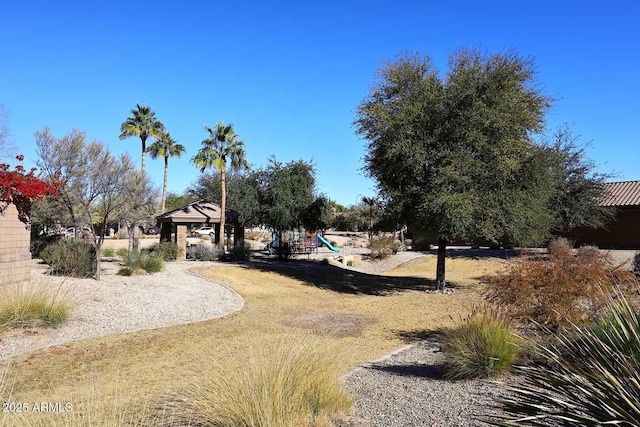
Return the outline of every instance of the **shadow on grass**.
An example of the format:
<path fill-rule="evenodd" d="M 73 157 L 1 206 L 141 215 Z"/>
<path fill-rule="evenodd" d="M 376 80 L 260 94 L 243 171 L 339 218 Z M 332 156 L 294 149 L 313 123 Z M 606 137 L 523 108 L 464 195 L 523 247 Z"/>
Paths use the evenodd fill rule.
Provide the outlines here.
<path fill-rule="evenodd" d="M 400 338 L 407 343 L 414 343 L 418 341 L 430 340 L 434 340 L 439 341 L 443 339 L 443 330 L 425 329 L 415 329 L 410 331 L 393 331 L 396 336 Z"/>
<path fill-rule="evenodd" d="M 325 264 L 319 262 L 303 260 L 279 261 L 264 259 L 254 261 L 247 264 L 250 268 L 254 268 L 267 272 L 272 272 L 286 276 L 316 287 L 342 293 L 355 294 L 376 295 L 380 296 L 398 292 L 414 290 L 423 291 L 435 289 L 435 281 L 423 278 L 409 277 L 396 277 L 368 274 Z"/>

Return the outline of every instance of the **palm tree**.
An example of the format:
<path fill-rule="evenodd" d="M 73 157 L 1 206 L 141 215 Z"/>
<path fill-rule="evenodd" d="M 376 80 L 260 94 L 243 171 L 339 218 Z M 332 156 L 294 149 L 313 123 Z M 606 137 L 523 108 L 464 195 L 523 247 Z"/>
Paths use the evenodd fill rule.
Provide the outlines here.
<path fill-rule="evenodd" d="M 222 242 L 222 249 L 225 250 L 224 236 L 226 211 L 226 171 L 228 166 L 233 170 L 248 169 L 249 165 L 245 157 L 244 142 L 240 141 L 231 124 L 225 126 L 222 122 L 217 122 L 214 130 L 205 124 L 205 129 L 208 133 L 209 137 L 202 141 L 202 147 L 199 151 L 190 161 L 203 172 L 208 168 L 212 168 L 220 173 L 221 179 L 221 208 L 220 229 L 223 235 Z"/>
<path fill-rule="evenodd" d="M 142 156 L 141 171 L 144 175 L 145 170 L 146 154 L 146 141 L 148 137 L 158 138 L 164 130 L 164 126 L 155 116 L 155 112 L 145 105 L 136 104 L 136 109 L 130 109 L 131 115 L 121 126 L 120 140 L 134 136 L 139 136 L 142 143 Z"/>
<path fill-rule="evenodd" d="M 185 147 L 181 144 L 177 143 L 170 135 L 168 132 L 163 132 L 156 141 L 149 146 L 147 150 L 153 159 L 160 157 L 164 157 L 164 175 L 161 208 L 161 212 L 165 212 L 166 204 L 166 199 L 168 176 L 168 160 L 170 156 L 180 158 L 185 151 Z"/>

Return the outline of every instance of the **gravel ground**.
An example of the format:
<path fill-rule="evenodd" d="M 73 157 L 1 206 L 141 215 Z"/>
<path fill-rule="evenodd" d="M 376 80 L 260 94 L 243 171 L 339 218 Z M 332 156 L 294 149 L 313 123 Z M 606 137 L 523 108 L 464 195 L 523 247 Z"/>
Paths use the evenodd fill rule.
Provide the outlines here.
<path fill-rule="evenodd" d="M 165 269 L 159 273 L 126 277 L 116 275 L 119 264 L 115 262 L 103 262 L 102 278 L 100 282 L 90 279 L 74 279 L 43 275 L 44 269 L 34 270 L 34 282 L 44 282 L 60 288 L 62 292 L 69 292 L 79 303 L 72 308 L 69 321 L 57 328 L 35 328 L 10 332 L 0 336 L 0 359 L 46 347 L 81 339 L 164 327 L 221 317 L 242 309 L 244 302 L 240 295 L 223 285 L 195 275 L 187 273 L 187 269 L 197 266 L 215 265 L 213 263 L 177 261 L 165 263 Z"/>
<path fill-rule="evenodd" d="M 337 426 L 342 427 L 388 427 L 411 426 L 466 427 L 487 426 L 482 420 L 497 412 L 493 407 L 495 400 L 505 394 L 503 386 L 487 380 L 446 381 L 440 378 L 439 371 L 445 357 L 440 351 L 440 345 L 434 338 L 404 347 L 382 358 L 362 366 L 345 375 L 344 379 L 347 391 L 354 397 L 355 414 Z"/>

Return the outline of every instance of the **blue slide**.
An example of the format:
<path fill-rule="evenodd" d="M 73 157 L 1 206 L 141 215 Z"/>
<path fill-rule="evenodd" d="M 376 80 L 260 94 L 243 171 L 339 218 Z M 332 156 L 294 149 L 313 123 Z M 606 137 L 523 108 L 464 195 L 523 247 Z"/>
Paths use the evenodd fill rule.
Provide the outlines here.
<path fill-rule="evenodd" d="M 330 242 L 325 239 L 322 235 L 318 234 L 318 238 L 326 247 L 335 252 L 339 252 L 340 250 L 340 249 L 333 246 L 332 246 Z"/>

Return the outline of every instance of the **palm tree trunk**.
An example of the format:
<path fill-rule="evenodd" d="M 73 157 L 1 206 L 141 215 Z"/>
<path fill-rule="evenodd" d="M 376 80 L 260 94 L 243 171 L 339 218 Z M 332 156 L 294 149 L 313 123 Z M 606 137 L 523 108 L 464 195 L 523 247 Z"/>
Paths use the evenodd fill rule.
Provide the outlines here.
<path fill-rule="evenodd" d="M 141 136 L 142 146 L 142 156 L 141 167 L 141 171 L 144 176 L 145 172 L 146 154 L 146 137 Z"/>
<path fill-rule="evenodd" d="M 166 196 L 168 180 L 168 156 L 165 156 L 164 177 L 163 184 L 163 188 L 161 204 L 161 212 L 164 213 L 166 208 Z"/>
<path fill-rule="evenodd" d="M 221 239 L 222 249 L 223 253 L 226 253 L 225 236 L 225 231 L 226 209 L 226 172 L 223 168 L 221 171 L 221 209 L 220 226 L 222 241 Z"/>

